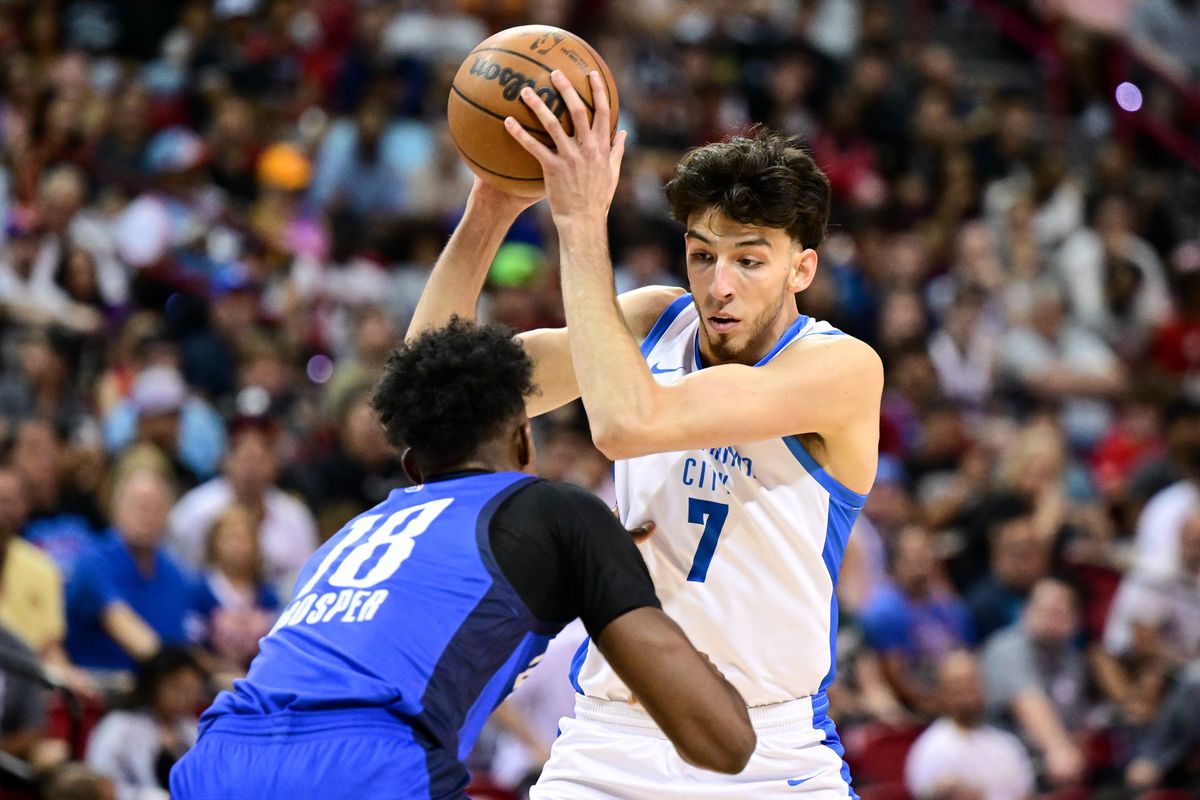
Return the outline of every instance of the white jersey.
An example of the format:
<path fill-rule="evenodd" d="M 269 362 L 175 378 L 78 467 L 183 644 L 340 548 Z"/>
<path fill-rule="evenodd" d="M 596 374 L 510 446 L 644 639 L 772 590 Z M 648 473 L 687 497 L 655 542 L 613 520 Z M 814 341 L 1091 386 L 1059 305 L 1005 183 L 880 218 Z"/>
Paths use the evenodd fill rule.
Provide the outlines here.
<path fill-rule="evenodd" d="M 851 527 L 866 498 L 842 486 L 820 467 L 796 437 L 789 436 L 719 448 L 655 454 L 619 461 L 614 466 L 619 515 L 628 528 L 652 520 L 658 528 L 641 549 L 665 612 L 681 626 L 698 650 L 706 654 L 752 707 L 820 694 L 833 679 L 837 610 L 834 588 Z M 668 384 L 702 367 L 699 346 L 699 314 L 687 293 L 665 309 L 640 347 L 657 381 Z M 596 649 L 585 642 L 572 665 L 572 682 L 580 694 L 613 701 L 631 701 L 631 694 Z M 816 335 L 845 335 L 828 324 L 801 315 L 757 366 L 764 365 L 797 340 Z M 796 398 L 796 402 L 825 402 L 818 397 Z"/>

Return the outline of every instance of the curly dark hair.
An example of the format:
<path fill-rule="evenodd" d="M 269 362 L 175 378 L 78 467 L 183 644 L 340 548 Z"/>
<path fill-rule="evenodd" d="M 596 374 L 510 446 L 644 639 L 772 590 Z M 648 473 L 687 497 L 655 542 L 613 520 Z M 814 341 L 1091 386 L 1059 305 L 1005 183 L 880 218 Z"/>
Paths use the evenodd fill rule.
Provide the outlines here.
<path fill-rule="evenodd" d="M 831 200 L 830 181 L 795 139 L 758 126 L 746 136 L 736 136 L 692 150 L 678 164 L 674 177 L 666 184 L 666 195 L 673 218 L 686 225 L 691 215 L 713 209 L 741 224 L 784 229 L 792 239 L 807 248 L 817 248 L 825 238 Z"/>
<path fill-rule="evenodd" d="M 532 362 L 510 330 L 497 324 L 478 325 L 455 316 L 446 327 L 428 330 L 411 342 L 406 342 L 392 352 L 371 402 L 386 430 L 387 440 L 396 447 L 409 447 L 418 461 L 425 467 L 454 465 L 468 459 L 482 442 L 497 432 L 499 425 L 523 413 L 525 398 L 535 392 Z"/>

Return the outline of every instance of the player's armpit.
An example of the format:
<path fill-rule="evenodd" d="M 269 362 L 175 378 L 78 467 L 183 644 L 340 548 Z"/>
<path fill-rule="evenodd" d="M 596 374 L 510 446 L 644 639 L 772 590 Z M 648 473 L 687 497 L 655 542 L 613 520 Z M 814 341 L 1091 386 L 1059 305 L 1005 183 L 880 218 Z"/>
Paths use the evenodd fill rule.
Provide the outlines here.
<path fill-rule="evenodd" d="M 567 328 L 544 328 L 521 333 L 517 337 L 534 363 L 534 382 L 540 391 L 527 399 L 527 414 L 532 417 L 554 410 L 578 398 L 580 393 L 574 370 Z M 640 288 L 620 295 L 617 301 L 628 328 L 637 340 L 644 338 L 654 323 L 671 302 L 684 292 L 678 287 L 652 286 Z"/>
<path fill-rule="evenodd" d="M 745 701 L 703 654 L 697 651 L 680 628 L 658 608 L 642 607 L 624 614 L 604 627 L 594 640 L 601 653 L 672 742 L 684 760 L 701 768 L 734 775 L 744 768 L 756 747 L 756 737 L 750 722 Z"/>

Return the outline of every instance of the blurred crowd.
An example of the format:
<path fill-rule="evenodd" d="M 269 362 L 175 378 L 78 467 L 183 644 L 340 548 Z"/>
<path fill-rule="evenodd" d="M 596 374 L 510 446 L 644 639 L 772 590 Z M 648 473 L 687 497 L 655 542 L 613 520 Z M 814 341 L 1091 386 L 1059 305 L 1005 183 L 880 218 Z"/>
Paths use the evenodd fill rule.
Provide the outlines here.
<path fill-rule="evenodd" d="M 4 797 L 162 798 L 167 770 L 196 736 L 196 712 L 245 669 L 307 556 L 347 520 L 405 482 L 366 399 L 389 350 L 401 334 L 472 183 L 445 128 L 445 99 L 456 67 L 475 44 L 498 29 L 537 20 L 580 32 L 604 55 L 620 87 L 621 123 L 632 137 L 610 223 L 618 289 L 685 282 L 679 229 L 669 220 L 660 188 L 683 150 L 760 123 L 802 137 L 834 184 L 831 234 L 800 308 L 874 344 L 887 366 L 878 481 L 852 536 L 840 584 L 839 680 L 829 694 L 861 795 L 879 798 L 1135 798 L 1146 790 L 1200 791 L 1200 171 L 1177 152 L 1200 152 L 1200 113 L 1185 92 L 1200 83 L 1200 4 L 1192 0 L 1107 0 L 1103 3 L 828 0 L 9 0 L 0 3 L 0 771 Z M 565 632 L 515 699 L 502 707 L 474 756 L 477 797 L 512 797 L 534 776 L 572 699 L 565 669 L 582 631 Z M 562 324 L 553 229 L 542 207 L 519 219 L 491 269 L 482 315 L 520 329 Z M 611 473 L 577 404 L 536 421 L 542 475 L 583 485 L 612 501 Z M 1043 53 L 982 23 L 997 4 L 1057 48 L 1052 93 Z M 1136 110 L 1113 87 L 1134 80 L 1138 108 L 1167 115 L 1177 151 L 1130 122 Z"/>

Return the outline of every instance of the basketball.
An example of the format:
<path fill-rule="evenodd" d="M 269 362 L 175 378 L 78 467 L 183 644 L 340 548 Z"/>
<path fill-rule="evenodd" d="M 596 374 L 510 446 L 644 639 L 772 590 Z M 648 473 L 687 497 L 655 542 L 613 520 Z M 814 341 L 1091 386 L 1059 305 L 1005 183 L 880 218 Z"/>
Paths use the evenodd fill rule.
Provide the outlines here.
<path fill-rule="evenodd" d="M 565 103 L 551 83 L 550 74 L 556 68 L 567 76 L 592 114 L 595 108 L 588 73 L 597 69 L 606 84 L 610 102 L 612 132 L 616 130 L 618 114 L 617 88 L 607 65 L 597 52 L 584 40 L 565 30 L 545 25 L 526 25 L 503 30 L 484 41 L 471 52 L 456 73 L 448 100 L 448 121 L 452 138 L 469 167 L 484 180 L 508 192 L 532 197 L 543 191 L 542 167 L 504 128 L 504 118 L 512 116 L 541 141 L 553 148 L 552 140 L 519 95 L 525 85 L 533 89 L 558 118 L 568 134 L 573 133 L 573 123 Z"/>

